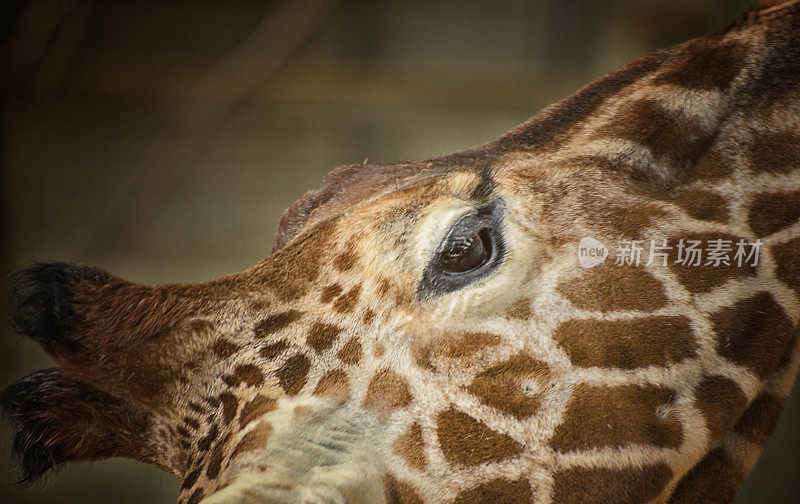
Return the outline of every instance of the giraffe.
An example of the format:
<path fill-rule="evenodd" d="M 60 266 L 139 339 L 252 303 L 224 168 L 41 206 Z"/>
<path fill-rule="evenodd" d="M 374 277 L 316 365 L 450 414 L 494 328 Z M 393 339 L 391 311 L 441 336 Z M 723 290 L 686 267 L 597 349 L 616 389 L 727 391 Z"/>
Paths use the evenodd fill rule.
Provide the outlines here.
<path fill-rule="evenodd" d="M 800 364 L 800 87 L 800 1 L 761 1 L 738 21 L 715 33 L 647 56 L 591 84 L 489 144 L 430 160 L 337 167 L 320 190 L 307 193 L 283 213 L 271 254 L 250 269 L 201 284 L 148 286 L 131 283 L 92 266 L 40 263 L 14 274 L 9 301 L 14 331 L 40 343 L 58 365 L 18 379 L 2 393 L 2 410 L 16 430 L 13 446 L 27 484 L 59 464 L 120 456 L 156 465 L 181 479 L 181 504 L 286 503 L 686 503 L 731 501 L 775 426 Z M 614 261 L 603 252 L 588 266 L 581 263 L 579 243 L 588 238 L 591 244 L 648 243 L 651 256 L 659 243 L 662 257 L 651 262 Z M 759 260 L 685 262 L 689 241 L 750 244 Z"/>

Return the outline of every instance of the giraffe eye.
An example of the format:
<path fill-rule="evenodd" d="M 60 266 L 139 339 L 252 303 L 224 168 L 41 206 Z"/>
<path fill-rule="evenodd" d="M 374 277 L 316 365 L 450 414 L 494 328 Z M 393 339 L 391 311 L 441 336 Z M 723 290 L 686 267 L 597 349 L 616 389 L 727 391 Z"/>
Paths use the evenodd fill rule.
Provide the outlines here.
<path fill-rule="evenodd" d="M 422 281 L 418 289 L 419 295 L 426 296 L 455 291 L 486 276 L 496 268 L 502 260 L 504 244 L 500 230 L 500 220 L 503 208 L 499 205 L 493 205 L 462 217 L 453 225 L 442 241 L 423 273 Z"/>
<path fill-rule="evenodd" d="M 438 257 L 440 269 L 444 274 L 456 274 L 465 273 L 476 269 L 485 264 L 491 255 L 491 243 L 488 229 L 481 230 L 464 235 L 449 236 Z"/>

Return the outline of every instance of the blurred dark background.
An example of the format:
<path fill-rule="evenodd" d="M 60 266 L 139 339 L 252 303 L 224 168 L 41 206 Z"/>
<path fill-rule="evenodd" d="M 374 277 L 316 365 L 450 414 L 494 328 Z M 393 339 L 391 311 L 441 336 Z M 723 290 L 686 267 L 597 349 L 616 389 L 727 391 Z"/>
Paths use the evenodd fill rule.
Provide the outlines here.
<path fill-rule="evenodd" d="M 334 165 L 431 157 L 489 141 L 595 78 L 647 52 L 720 28 L 749 8 L 750 0 L 586 0 L 360 1 L 295 0 L 287 2 L 245 1 L 138 1 L 37 0 L 5 2 L 2 7 L 2 160 L 0 166 L 0 272 L 2 276 L 33 261 L 60 260 L 98 265 L 131 280 L 150 284 L 200 281 L 249 267 L 267 254 L 280 212 L 308 189 L 315 188 Z M 11 485 L 15 475 L 9 460 L 11 434 L 4 424 L 0 431 L 0 503 L 175 502 L 178 484 L 171 476 L 141 464 L 120 460 L 72 466 L 27 491 Z M 796 390 L 776 433 L 737 500 L 739 504 L 800 502 L 800 400 Z M 0 324 L 0 386 L 52 362 L 37 346 L 10 334 L 6 320 Z"/>

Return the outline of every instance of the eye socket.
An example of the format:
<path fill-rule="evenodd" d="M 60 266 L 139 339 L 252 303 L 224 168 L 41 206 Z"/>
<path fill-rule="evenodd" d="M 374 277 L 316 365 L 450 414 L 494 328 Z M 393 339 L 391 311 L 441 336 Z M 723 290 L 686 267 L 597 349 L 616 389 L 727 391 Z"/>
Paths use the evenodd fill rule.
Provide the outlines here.
<path fill-rule="evenodd" d="M 423 272 L 422 279 L 418 287 L 419 296 L 426 297 L 442 294 L 460 289 L 489 275 L 502 261 L 505 246 L 501 230 L 501 220 L 504 206 L 495 202 L 461 218 L 453 224 Z"/>
<path fill-rule="evenodd" d="M 487 262 L 491 256 L 491 242 L 488 229 L 484 228 L 467 234 L 449 235 L 438 255 L 438 261 L 441 271 L 446 274 L 460 274 L 475 270 Z"/>

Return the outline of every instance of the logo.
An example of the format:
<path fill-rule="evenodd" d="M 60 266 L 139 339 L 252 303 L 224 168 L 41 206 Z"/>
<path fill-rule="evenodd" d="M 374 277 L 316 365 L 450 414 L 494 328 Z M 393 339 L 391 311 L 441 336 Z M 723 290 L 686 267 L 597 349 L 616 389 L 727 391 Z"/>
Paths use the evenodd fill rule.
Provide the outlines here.
<path fill-rule="evenodd" d="M 580 240 L 578 247 L 578 260 L 580 265 L 585 268 L 590 268 L 602 264 L 605 260 L 609 253 L 608 248 L 602 243 L 591 237 L 585 237 Z"/>

